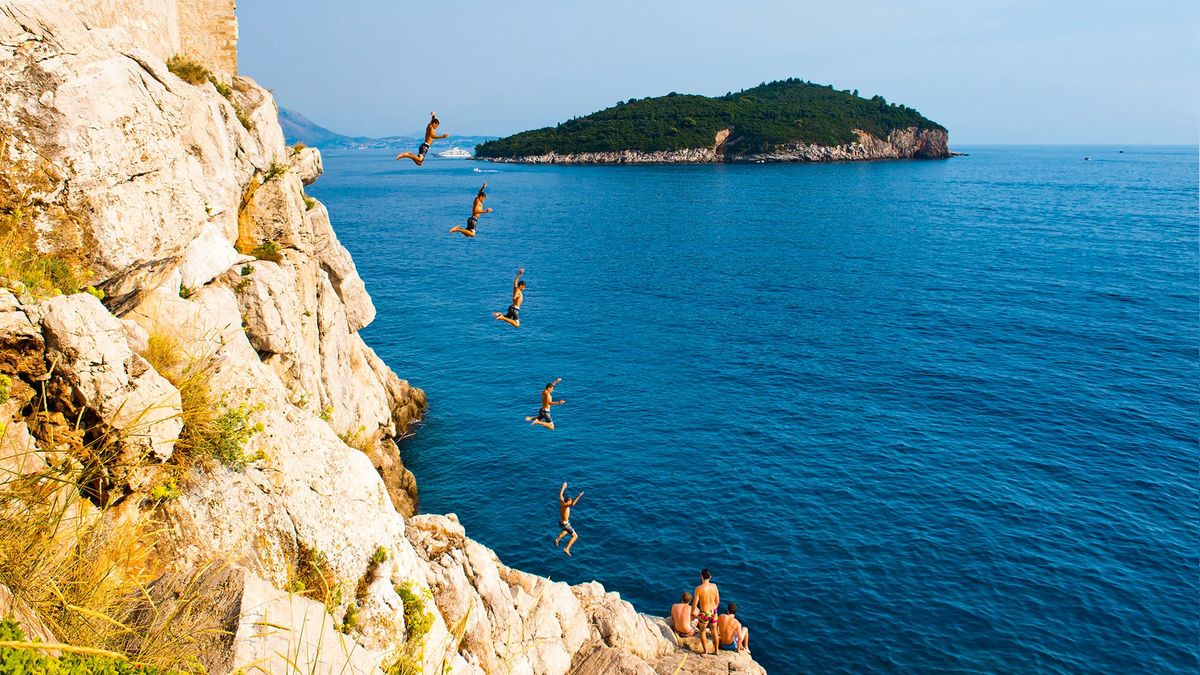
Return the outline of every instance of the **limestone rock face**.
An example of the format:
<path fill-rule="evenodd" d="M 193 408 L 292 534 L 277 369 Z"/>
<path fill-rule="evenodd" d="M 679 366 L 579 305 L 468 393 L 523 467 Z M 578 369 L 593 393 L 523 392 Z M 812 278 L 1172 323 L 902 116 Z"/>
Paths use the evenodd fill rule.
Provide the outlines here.
<path fill-rule="evenodd" d="M 44 224 L 39 244 L 52 253 L 65 233 L 88 244 L 103 303 L 88 292 L 39 300 L 0 290 L 0 371 L 9 381 L 8 399 L 0 402 L 4 441 L 34 462 L 84 457 L 106 470 L 134 467 L 106 487 L 131 510 L 149 509 L 165 531 L 159 548 L 168 570 L 199 570 L 218 560 L 231 572 L 212 584 L 211 607 L 228 631 L 201 658 L 210 673 L 227 673 L 254 665 L 269 672 L 373 672 L 402 655 L 414 671 L 456 673 L 661 672 L 667 660 L 685 656 L 657 623 L 596 584 L 574 587 L 507 568 L 451 516 L 416 515 L 416 481 L 402 463 L 396 440 L 411 432 L 427 408 L 424 393 L 398 377 L 358 335 L 375 317 L 374 305 L 324 206 L 302 192 L 323 171 L 319 151 L 285 148 L 272 96 L 248 77 L 235 78 L 228 99 L 210 84 L 187 85 L 121 28 L 92 30 L 66 0 L 0 0 L 0 131 L 19 128 L 6 152 L 44 157 L 57 169 L 45 203 L 79 215 L 68 234 L 65 222 Z M 194 393 L 178 376 L 183 367 L 203 374 L 205 410 L 242 419 L 246 432 L 224 463 L 186 455 L 194 445 L 176 443 Z M 178 498 L 149 500 L 150 486 L 135 469 L 158 469 L 167 460 L 180 475 Z M 88 458 L 86 445 L 96 433 L 120 438 L 121 457 Z M 302 569 L 328 586 L 323 603 L 280 589 L 295 588 Z M 155 356 L 162 374 L 144 357 L 165 344 L 178 345 L 180 365 Z M 39 384 L 53 412 L 29 412 Z M 169 604 L 169 578 L 151 590 Z M 408 625 L 405 614 L 429 619 Z M 190 394 L 186 400 L 166 376 Z"/>
<path fill-rule="evenodd" d="M 45 337 L 47 359 L 56 373 L 71 387 L 70 400 L 80 410 L 91 411 L 106 425 L 122 435 L 128 455 L 126 464 L 132 464 L 148 454 L 161 461 L 170 457 L 182 426 L 180 393 L 129 347 L 124 326 L 93 296 L 82 293 L 52 299 L 42 323 Z"/>
<path fill-rule="evenodd" d="M 323 172 L 323 165 L 320 153 L 316 148 L 305 147 L 298 150 L 290 149 L 288 156 L 288 162 L 293 171 L 299 176 L 305 186 L 315 182 Z"/>

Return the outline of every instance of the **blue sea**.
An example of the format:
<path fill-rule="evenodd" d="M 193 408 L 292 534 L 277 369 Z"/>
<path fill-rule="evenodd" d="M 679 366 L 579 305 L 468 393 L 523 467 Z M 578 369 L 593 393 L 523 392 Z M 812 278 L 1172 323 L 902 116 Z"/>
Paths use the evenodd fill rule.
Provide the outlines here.
<path fill-rule="evenodd" d="M 326 204 L 380 311 L 364 337 L 396 371 L 429 394 L 429 420 L 402 450 L 420 485 L 422 511 L 457 513 L 469 532 L 512 566 L 572 583 L 597 579 L 647 613 L 663 614 L 708 566 L 726 601 L 737 601 L 756 658 L 772 673 L 959 672 L 1194 673 L 1200 670 L 1200 279 L 1197 147 L 960 147 L 971 155 L 950 160 L 798 165 L 542 167 L 431 159 L 420 169 L 380 151 L 326 152 L 326 175 L 309 190 Z M 580 537 L 570 560 L 555 548 L 558 488 L 587 492 L 571 517 Z M 543 385 L 560 376 L 554 432 L 527 426 Z M 509 305 L 512 276 L 523 265 L 528 285 L 519 330 L 491 319 Z M 494 212 L 483 217 L 474 241 L 446 232 L 464 221 L 484 179 Z"/>

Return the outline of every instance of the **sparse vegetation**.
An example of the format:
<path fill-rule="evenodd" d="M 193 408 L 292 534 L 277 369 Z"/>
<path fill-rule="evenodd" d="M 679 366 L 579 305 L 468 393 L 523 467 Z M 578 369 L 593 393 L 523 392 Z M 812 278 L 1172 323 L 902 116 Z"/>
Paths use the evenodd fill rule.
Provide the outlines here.
<path fill-rule="evenodd" d="M 293 152 L 299 152 L 307 147 L 303 142 L 296 142 L 292 147 Z"/>
<path fill-rule="evenodd" d="M 276 163 L 273 163 L 263 175 L 264 182 L 272 180 L 286 174 L 289 170 L 289 166 Z"/>
<path fill-rule="evenodd" d="M 365 426 L 360 426 L 356 428 L 339 434 L 339 439 L 346 445 L 365 453 L 370 449 L 370 442 L 371 438 L 367 435 Z"/>
<path fill-rule="evenodd" d="M 387 548 L 380 546 L 373 553 L 369 561 L 367 570 L 357 584 L 355 591 L 355 598 L 360 603 L 365 603 L 370 584 L 374 582 L 377 575 L 379 566 L 389 558 L 389 552 Z"/>
<path fill-rule="evenodd" d="M 304 595 L 324 604 L 329 612 L 340 604 L 342 593 L 341 586 L 329 565 L 324 552 L 311 548 L 303 542 L 299 542 L 296 563 L 287 588 L 291 592 Z"/>
<path fill-rule="evenodd" d="M 246 278 L 242 278 L 235 284 L 234 289 L 236 293 L 240 294 L 244 292 L 249 288 L 251 284 L 250 280 Z"/>
<path fill-rule="evenodd" d="M 240 275 L 244 277 L 249 275 L 253 273 L 254 269 L 252 265 L 247 264 L 240 269 Z"/>
<path fill-rule="evenodd" d="M 357 604 L 352 602 L 347 606 L 341 623 L 338 627 L 339 631 L 345 634 L 349 634 L 357 627 L 359 608 Z"/>
<path fill-rule="evenodd" d="M 61 179 L 58 171 L 49 161 L 31 152 L 13 130 L 0 127 L 0 284 L 11 286 L 14 290 L 40 297 L 80 292 L 82 284 L 91 276 L 86 267 L 91 256 L 86 230 L 77 214 L 49 201 L 59 187 Z"/>
<path fill-rule="evenodd" d="M 195 584 L 184 584 L 169 607 L 156 604 L 150 585 L 160 574 L 153 551 L 161 532 L 143 518 L 115 518 L 91 506 L 80 496 L 86 492 L 81 483 L 85 470 L 67 461 L 60 466 L 47 466 L 34 473 L 4 473 L 0 478 L 0 583 L 7 587 L 17 602 L 28 607 L 63 646 L 56 646 L 60 658 L 41 653 L 15 624 L 0 622 L 0 672 L 35 673 L 128 673 L 195 672 L 198 641 L 220 629 L 215 620 L 192 614 L 200 595 Z M 104 455 L 104 447 L 88 448 L 93 455 Z"/>
<path fill-rule="evenodd" d="M 250 252 L 254 257 L 261 260 L 265 260 L 277 263 L 282 262 L 282 254 L 280 246 L 273 240 L 267 240 L 262 242 Z"/>
<path fill-rule="evenodd" d="M 393 586 L 403 602 L 403 612 L 406 629 L 406 641 L 396 652 L 391 655 L 383 670 L 390 675 L 418 675 L 424 672 L 423 664 L 426 638 L 433 624 L 433 615 L 426 610 L 426 602 L 432 599 L 427 591 L 416 591 L 411 581 Z M 460 622 L 459 631 L 465 631 L 465 622 Z M 460 634 L 456 639 L 462 639 Z"/>
<path fill-rule="evenodd" d="M 5 403 L 10 399 L 12 380 L 8 375 L 0 373 L 0 405 Z"/>
<path fill-rule="evenodd" d="M 163 482 L 156 485 L 150 491 L 149 496 L 152 501 L 169 501 L 179 498 L 182 494 L 177 481 L 173 476 L 168 476 Z"/>
<path fill-rule="evenodd" d="M 314 208 L 317 204 L 317 200 L 306 194 L 302 196 L 303 198 L 306 210 L 310 210 Z"/>
<path fill-rule="evenodd" d="M 254 122 L 249 117 L 246 112 L 239 107 L 235 105 L 235 115 L 242 127 L 248 131 L 252 131 L 255 127 Z"/>
<path fill-rule="evenodd" d="M 251 438 L 263 431 L 262 423 L 252 423 L 249 418 L 262 407 L 243 404 L 229 409 L 223 401 L 216 400 L 208 384 L 212 369 L 211 358 L 185 355 L 179 338 L 167 332 L 157 330 L 150 332 L 146 350 L 142 355 L 153 367 L 180 391 L 183 426 L 171 461 L 184 467 L 198 462 L 204 466 L 214 461 L 239 471 L 260 456 L 246 456 L 244 448 Z"/>
<path fill-rule="evenodd" d="M 103 301 L 106 296 L 105 292 L 101 289 L 99 289 L 94 286 L 89 285 L 83 289 L 86 292 L 99 300 Z"/>
<path fill-rule="evenodd" d="M 200 85 L 211 80 L 213 76 L 208 68 L 180 54 L 176 54 L 168 59 L 166 64 L 169 71 L 187 83 L 194 85 Z"/>
<path fill-rule="evenodd" d="M 221 95 L 232 103 L 232 97 L 233 91 L 230 85 L 220 81 L 210 75 L 210 81 L 219 94 Z"/>
<path fill-rule="evenodd" d="M 185 284 L 180 284 L 179 295 L 182 299 L 188 299 L 194 294 L 195 290 L 191 287 Z"/>

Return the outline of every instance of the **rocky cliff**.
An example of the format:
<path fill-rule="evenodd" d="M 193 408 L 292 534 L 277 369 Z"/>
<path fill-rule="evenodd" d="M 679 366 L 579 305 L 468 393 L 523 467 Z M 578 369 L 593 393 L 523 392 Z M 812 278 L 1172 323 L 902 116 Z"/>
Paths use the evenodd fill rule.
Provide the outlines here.
<path fill-rule="evenodd" d="M 469 538 L 454 516 L 416 515 L 416 483 L 401 461 L 395 440 L 412 431 L 426 407 L 424 393 L 398 377 L 358 336 L 376 311 L 323 206 L 303 191 L 323 170 L 317 150 L 285 147 L 272 96 L 249 78 L 190 84 L 120 28 L 92 29 L 65 0 L 0 0 L 0 277 L 0 533 L 0 610 L 40 640 L 81 643 L 183 669 L 193 656 L 210 672 L 665 673 L 762 672 L 746 654 L 698 657 L 664 626 L 593 583 L 573 587 L 508 568 L 490 550 Z M 110 586 L 109 603 L 95 605 Z"/>
<path fill-rule="evenodd" d="M 823 162 L 921 158 L 919 159 L 941 159 L 951 157 L 953 153 L 949 150 L 947 132 L 940 129 L 920 129 L 911 127 L 892 131 L 885 140 L 859 129 L 853 130 L 858 138 L 856 142 L 834 146 L 801 143 L 785 144 L 765 152 L 740 152 L 726 147 L 726 140 L 732 131 L 727 129 L 717 134 L 711 147 L 645 152 L 628 150 L 612 152 L 591 152 L 560 154 L 553 152 L 537 155 L 513 157 L 479 158 L 494 162 L 544 164 L 633 164 L 658 163 L 771 162 Z"/>

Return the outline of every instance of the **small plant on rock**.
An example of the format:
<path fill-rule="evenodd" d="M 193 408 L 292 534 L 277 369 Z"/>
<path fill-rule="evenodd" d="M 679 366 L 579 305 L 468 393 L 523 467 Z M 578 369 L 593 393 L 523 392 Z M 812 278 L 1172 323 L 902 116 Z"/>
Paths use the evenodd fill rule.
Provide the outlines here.
<path fill-rule="evenodd" d="M 191 287 L 185 284 L 180 284 L 179 294 L 180 298 L 184 299 L 188 299 L 194 294 L 195 290 Z"/>
<path fill-rule="evenodd" d="M 282 165 L 277 163 L 273 163 L 264 174 L 264 182 L 272 180 L 281 176 L 287 173 L 290 168 L 286 165 Z"/>
<path fill-rule="evenodd" d="M 243 266 L 240 271 L 240 275 L 244 277 L 252 274 L 254 270 L 252 265 L 246 264 L 248 265 Z"/>
<path fill-rule="evenodd" d="M 303 198 L 306 210 L 312 210 L 317 204 L 317 200 L 305 194 Z"/>
<path fill-rule="evenodd" d="M 187 83 L 194 85 L 199 85 L 211 80 L 212 75 L 208 68 L 180 54 L 176 54 L 168 59 L 166 64 L 169 71 Z"/>
<path fill-rule="evenodd" d="M 265 260 L 278 263 L 282 261 L 282 254 L 280 246 L 275 241 L 269 240 L 265 240 L 258 245 L 250 254 L 261 260 Z"/>

